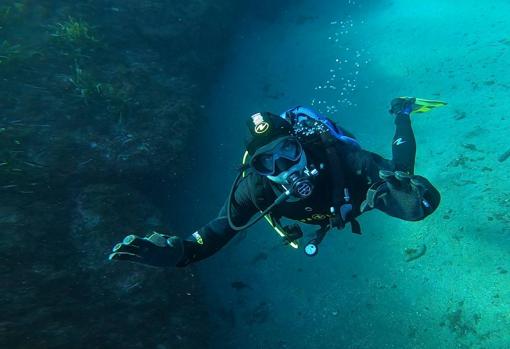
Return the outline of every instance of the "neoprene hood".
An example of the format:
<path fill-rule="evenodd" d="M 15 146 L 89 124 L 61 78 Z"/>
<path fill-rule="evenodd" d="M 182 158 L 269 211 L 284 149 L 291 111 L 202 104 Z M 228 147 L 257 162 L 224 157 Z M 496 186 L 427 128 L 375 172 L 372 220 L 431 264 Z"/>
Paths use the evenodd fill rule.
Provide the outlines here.
<path fill-rule="evenodd" d="M 292 135 L 293 129 L 290 123 L 278 115 L 267 112 L 262 112 L 251 115 L 247 121 L 247 125 L 250 132 L 250 137 L 247 143 L 247 150 L 250 155 L 253 155 L 257 149 L 281 137 Z"/>

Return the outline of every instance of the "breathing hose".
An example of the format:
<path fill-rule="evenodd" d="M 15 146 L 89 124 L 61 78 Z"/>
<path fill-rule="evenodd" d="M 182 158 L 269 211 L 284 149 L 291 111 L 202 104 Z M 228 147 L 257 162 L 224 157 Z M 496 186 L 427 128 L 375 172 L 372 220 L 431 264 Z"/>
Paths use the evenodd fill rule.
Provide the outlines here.
<path fill-rule="evenodd" d="M 231 188 L 228 199 L 227 204 L 227 214 L 228 222 L 231 228 L 236 231 L 240 231 L 248 228 L 252 226 L 262 219 L 267 214 L 276 206 L 283 202 L 283 201 L 287 200 L 290 195 L 290 191 L 286 191 L 277 197 L 277 199 L 267 208 L 259 213 L 259 214 L 256 218 L 242 226 L 236 226 L 232 220 L 231 213 L 231 209 L 232 199 L 235 194 L 235 190 L 236 190 L 240 182 L 240 178 L 243 176 L 243 172 L 241 171 L 236 178 Z"/>

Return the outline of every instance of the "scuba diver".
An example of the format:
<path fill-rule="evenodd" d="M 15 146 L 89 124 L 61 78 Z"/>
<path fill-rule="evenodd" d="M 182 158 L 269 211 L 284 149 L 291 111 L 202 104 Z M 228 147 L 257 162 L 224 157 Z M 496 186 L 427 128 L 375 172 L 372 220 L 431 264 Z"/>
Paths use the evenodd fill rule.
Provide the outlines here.
<path fill-rule="evenodd" d="M 447 104 L 443 102 L 410 97 L 392 99 L 390 112 L 393 116 L 396 128 L 392 144 L 392 160 L 388 160 L 375 153 L 363 149 L 353 135 L 322 115 L 309 108 L 298 106 L 278 115 L 267 112 L 256 113 L 248 119 L 250 137 L 240 170 L 225 204 L 217 217 L 185 239 L 154 232 L 145 237 L 129 235 L 113 247 L 109 259 L 135 262 L 148 265 L 165 267 L 172 266 L 183 267 L 210 256 L 222 248 L 239 232 L 264 219 L 283 237 L 284 242 L 297 249 L 303 234 L 299 224 L 283 225 L 282 218 L 318 226 L 315 236 L 305 244 L 304 251 L 309 257 L 317 254 L 319 245 L 328 231 L 334 228 L 342 229 L 349 224 L 353 233 L 360 234 L 362 229 L 356 218 L 363 213 L 376 208 L 391 216 L 410 221 L 422 220 L 436 210 L 440 202 L 440 193 L 426 178 L 414 174 L 416 144 L 411 122 L 411 113 L 422 113 Z"/>

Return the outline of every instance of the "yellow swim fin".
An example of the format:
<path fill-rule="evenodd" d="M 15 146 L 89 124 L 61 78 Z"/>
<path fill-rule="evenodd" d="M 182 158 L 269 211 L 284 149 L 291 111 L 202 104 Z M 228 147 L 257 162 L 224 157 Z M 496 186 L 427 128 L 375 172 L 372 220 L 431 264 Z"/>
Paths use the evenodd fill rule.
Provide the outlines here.
<path fill-rule="evenodd" d="M 449 103 L 437 100 L 431 100 L 420 98 L 415 98 L 415 100 L 412 109 L 412 113 L 425 113 L 430 111 L 433 109 L 445 106 Z M 400 99 L 409 100 L 407 99 L 411 99 L 414 97 L 400 97 Z"/>

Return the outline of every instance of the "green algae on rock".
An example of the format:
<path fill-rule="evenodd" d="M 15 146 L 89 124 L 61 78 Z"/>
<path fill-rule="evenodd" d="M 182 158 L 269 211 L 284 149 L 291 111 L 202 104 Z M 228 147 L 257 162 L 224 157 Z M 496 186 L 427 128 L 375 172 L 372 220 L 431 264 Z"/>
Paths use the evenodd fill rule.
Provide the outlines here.
<path fill-rule="evenodd" d="M 138 189 L 184 176 L 189 167 L 185 153 L 202 111 L 197 103 L 211 82 L 203 76 L 215 76 L 225 49 L 224 37 L 236 2 L 228 0 L 209 3 L 195 0 L 177 1 L 170 6 L 163 0 L 132 1 L 6 0 L 0 6 L 0 163 L 1 192 L 0 225 L 4 233 L 0 240 L 1 270 L 7 281 L 1 287 L 4 317 L 14 320 L 3 323 L 0 348 L 50 348 L 121 347 L 125 348 L 162 347 L 196 348 L 206 346 L 207 332 L 199 328 L 207 319 L 196 280 L 191 270 L 157 271 L 109 263 L 107 258 L 109 246 L 127 231 L 143 234 L 146 229 L 169 229 L 156 203 L 168 199 L 164 193 Z M 208 15 L 216 12 L 225 14 L 221 25 Z M 161 328 L 160 334 L 145 336 L 154 326 Z M 201 47 L 200 39 L 210 44 Z M 135 338 L 126 338 L 125 333 L 133 334 Z"/>

